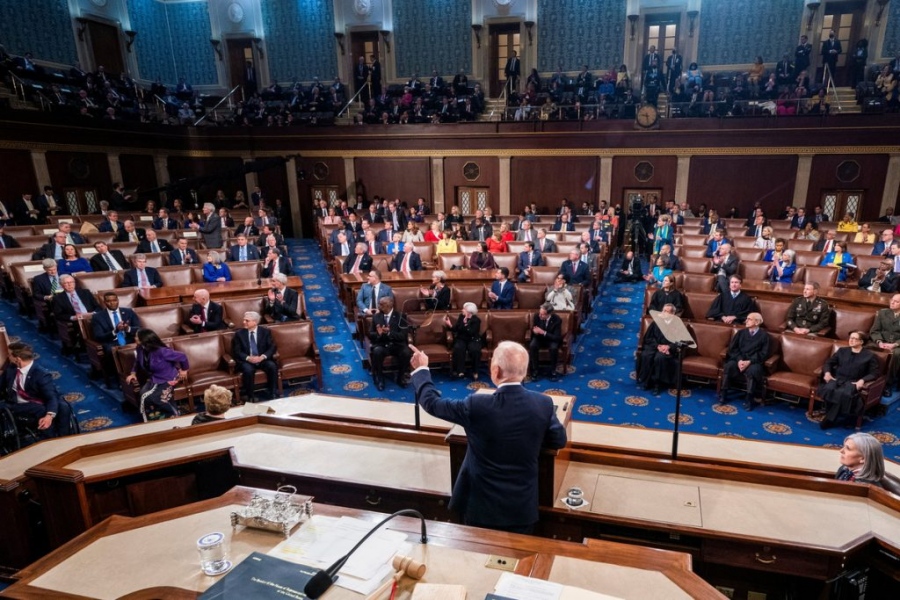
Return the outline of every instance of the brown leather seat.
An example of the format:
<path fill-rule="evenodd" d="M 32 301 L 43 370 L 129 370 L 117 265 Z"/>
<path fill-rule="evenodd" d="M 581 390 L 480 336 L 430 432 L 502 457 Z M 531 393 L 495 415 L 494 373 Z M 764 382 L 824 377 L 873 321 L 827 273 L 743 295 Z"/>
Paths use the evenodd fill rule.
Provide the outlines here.
<path fill-rule="evenodd" d="M 182 335 L 183 318 L 181 308 L 177 305 L 163 305 L 159 306 L 139 307 L 134 310 L 142 327 L 155 331 L 160 338 L 169 338 Z"/>
<path fill-rule="evenodd" d="M 78 321 L 81 335 L 84 341 L 86 351 L 93 373 L 98 374 L 105 374 L 106 369 L 104 368 L 105 354 L 102 344 L 98 342 L 93 338 L 91 325 L 93 313 L 86 315 Z"/>
<path fill-rule="evenodd" d="M 683 292 L 709 292 L 713 290 L 716 282 L 716 275 L 709 273 L 705 274 L 699 273 L 685 273 L 676 273 L 676 287 Z"/>
<path fill-rule="evenodd" d="M 158 269 L 159 274 L 164 286 L 166 287 L 190 285 L 192 282 L 191 267 L 188 265 L 178 265 L 174 266 L 169 266 Z"/>
<path fill-rule="evenodd" d="M 158 269 L 164 266 L 168 266 L 168 253 L 146 253 L 145 256 L 147 261 L 146 266 Z M 131 263 L 130 267 L 134 267 L 134 258 L 133 255 L 128 257 L 129 262 Z"/>
<path fill-rule="evenodd" d="M 240 376 L 235 374 L 235 367 L 234 362 L 228 354 L 229 350 L 224 347 L 224 335 L 218 332 L 177 338 L 172 341 L 172 348 L 187 355 L 189 366 L 187 381 L 189 395 L 189 403 L 193 411 L 193 398 L 200 396 L 213 384 L 232 390 L 235 398 L 239 404 L 240 384 Z"/>
<path fill-rule="evenodd" d="M 856 331 L 861 331 L 868 334 L 876 317 L 876 312 L 873 310 L 856 310 L 845 308 L 834 307 L 833 312 L 835 320 L 834 333 L 834 337 L 839 340 L 844 340 L 848 339 L 851 332 Z"/>
<path fill-rule="evenodd" d="M 749 249 L 744 249 L 737 253 L 741 261 L 752 261 L 754 262 L 761 261 L 765 253 L 763 250 L 754 248 Z"/>
<path fill-rule="evenodd" d="M 119 299 L 119 306 L 126 308 L 136 308 L 140 301 L 139 288 L 133 287 L 127 287 L 123 288 L 114 288 L 101 290 L 96 294 L 99 302 L 106 293 L 114 293 Z"/>
<path fill-rule="evenodd" d="M 758 261 L 742 260 L 739 265 L 738 269 L 738 273 L 744 280 L 753 281 L 763 281 L 767 280 L 767 271 L 772 263 L 763 261 Z"/>
<path fill-rule="evenodd" d="M 556 314 L 561 317 L 561 334 L 562 338 L 560 343 L 558 359 L 563 368 L 564 375 L 567 367 L 571 361 L 573 355 L 571 350 L 576 320 L 574 312 L 557 311 Z M 539 362 L 544 363 L 550 360 L 549 348 L 541 348 L 539 351 Z M 551 372 L 556 372 L 558 365 L 551 365 Z M 529 312 L 533 320 L 536 312 Z M 530 341 L 531 332 L 530 327 L 527 334 Z"/>
<path fill-rule="evenodd" d="M 453 307 L 461 310 L 464 304 L 468 302 L 474 303 L 477 307 L 481 308 L 484 306 L 485 298 L 484 288 L 481 284 L 459 285 L 453 284 L 451 287 L 451 295 Z"/>
<path fill-rule="evenodd" d="M 489 361 L 496 346 L 503 341 L 512 341 L 521 344 L 527 348 L 530 329 L 531 313 L 527 311 L 491 311 L 486 334 L 486 345 L 482 350 L 482 359 Z"/>
<path fill-rule="evenodd" d="M 699 233 L 699 226 L 695 230 L 691 228 L 693 232 L 687 232 L 682 237 L 682 246 L 705 246 L 707 243 L 707 236 Z"/>
<path fill-rule="evenodd" d="M 265 300 L 262 298 L 243 298 L 239 299 L 229 299 L 222 302 L 223 310 L 223 318 L 229 328 L 238 328 L 242 327 L 242 320 L 245 313 L 253 311 L 263 314 Z"/>
<path fill-rule="evenodd" d="M 96 295 L 101 291 L 115 288 L 122 280 L 123 276 L 121 272 L 114 272 L 104 271 L 102 272 L 87 272 L 74 274 L 77 283 L 80 288 L 87 289 Z"/>
<path fill-rule="evenodd" d="M 710 273 L 711 263 L 711 259 L 700 257 L 693 257 L 681 256 L 680 259 L 682 270 L 688 273 L 703 273 L 705 274 Z"/>
<path fill-rule="evenodd" d="M 548 253 L 542 255 L 544 266 L 554 268 L 558 272 L 563 263 L 569 260 L 569 256 L 568 253 L 557 252 L 555 253 Z"/>
<path fill-rule="evenodd" d="M 781 352 L 774 370 L 767 378 L 766 387 L 767 391 L 787 394 L 810 400 L 814 397 L 823 365 L 832 352 L 832 341 L 815 338 L 810 338 L 790 333 L 783 333 L 781 337 Z"/>
<path fill-rule="evenodd" d="M 724 356 L 733 334 L 734 330 L 731 326 L 699 321 L 695 321 L 687 324 L 689 331 L 697 344 L 697 348 L 687 350 L 683 359 L 682 368 L 682 373 L 686 380 L 704 382 L 717 381 L 721 378 Z"/>
<path fill-rule="evenodd" d="M 458 251 L 464 255 L 465 255 L 468 265 L 468 257 L 474 252 L 478 251 L 480 248 L 480 242 L 473 240 L 460 240 L 457 244 Z"/>
<path fill-rule="evenodd" d="M 807 240 L 791 239 L 786 241 L 786 247 L 797 252 L 809 252 L 813 251 L 814 246 L 816 242 L 813 240 Z"/>
<path fill-rule="evenodd" d="M 434 268 L 435 262 L 435 246 L 433 243 L 423 242 L 415 244 L 416 251 L 420 256 L 423 268 L 427 269 Z"/>
<path fill-rule="evenodd" d="M 679 249 L 678 256 L 683 259 L 684 258 L 707 258 L 706 255 L 707 248 L 704 244 L 704 246 L 683 246 Z"/>
<path fill-rule="evenodd" d="M 821 262 L 823 255 L 821 252 L 813 251 L 797 251 L 795 257 L 795 264 L 807 266 L 818 266 Z"/>
<path fill-rule="evenodd" d="M 496 253 L 493 255 L 497 267 L 506 267 L 509 271 L 511 280 L 516 281 L 516 273 L 518 258 L 517 254 L 509 253 Z"/>
<path fill-rule="evenodd" d="M 419 286 L 393 286 L 394 308 L 406 313 L 417 312 L 422 311 L 421 301 L 419 297 Z"/>
<path fill-rule="evenodd" d="M 33 307 L 31 282 L 33 278 L 45 272 L 44 271 L 40 261 L 26 261 L 28 262 L 14 263 L 9 265 L 11 279 L 14 292 L 20 309 L 26 314 L 32 314 Z"/>
<path fill-rule="evenodd" d="M 740 251 L 757 249 L 755 247 L 756 242 L 756 238 L 751 236 L 741 236 L 735 237 L 732 241 L 734 247 Z"/>
<path fill-rule="evenodd" d="M 446 272 L 456 269 L 467 268 L 468 266 L 468 255 L 461 253 L 443 253 L 438 256 L 438 268 Z"/>
<path fill-rule="evenodd" d="M 531 284 L 537 284 L 552 285 L 559 271 L 559 267 L 544 266 L 540 267 L 532 267 L 531 278 Z"/>
<path fill-rule="evenodd" d="M 547 286 L 543 284 L 527 283 L 516 283 L 515 305 L 518 309 L 537 310 L 543 304 L 547 291 Z"/>
<path fill-rule="evenodd" d="M 227 264 L 230 270 L 233 280 L 256 280 L 259 276 L 260 268 L 259 270 L 260 263 L 256 261 L 239 262 L 228 262 Z"/>
<path fill-rule="evenodd" d="M 830 289 L 834 288 L 840 270 L 833 267 L 826 267 L 805 265 L 804 283 L 810 283 L 815 282 L 820 285 L 820 293 L 827 293 Z"/>
<path fill-rule="evenodd" d="M 757 308 L 763 318 L 764 326 L 767 330 L 777 332 L 783 331 L 785 327 L 786 315 L 791 303 L 780 300 L 757 299 Z"/>
<path fill-rule="evenodd" d="M 701 321 L 705 320 L 710 307 L 718 294 L 714 292 L 690 292 L 685 294 L 686 305 L 684 313 L 684 318 L 689 318 L 695 321 Z"/>
<path fill-rule="evenodd" d="M 283 394 L 283 380 L 290 380 L 298 378 L 315 377 L 318 389 L 322 390 L 324 386 L 322 371 L 321 359 L 314 335 L 314 326 L 312 322 L 307 320 L 303 320 L 274 325 L 269 328 L 277 348 L 277 362 L 279 366 L 279 389 Z M 264 379 L 265 373 L 257 372 L 262 374 Z"/>
<path fill-rule="evenodd" d="M 456 320 L 456 315 L 450 315 L 448 312 L 437 312 L 431 313 L 422 313 L 409 315 L 410 323 L 416 327 L 413 334 L 414 345 L 428 356 L 430 364 L 439 365 L 448 365 L 452 363 L 451 342 L 451 336 L 444 324 L 444 316 L 449 316 L 452 322 Z"/>
<path fill-rule="evenodd" d="M 879 364 L 879 376 L 873 381 L 866 382 L 860 392 L 862 403 L 855 424 L 857 429 L 861 427 L 865 413 L 870 409 L 880 404 L 886 383 L 886 375 L 891 357 L 891 353 L 878 350 L 872 350 Z M 808 404 L 808 414 L 812 415 L 816 401 L 821 402 L 821 398 L 816 394 L 817 388 L 814 388 Z M 847 347 L 848 343 L 842 340 L 836 340 L 833 344 L 832 353 L 837 352 L 840 348 Z"/>

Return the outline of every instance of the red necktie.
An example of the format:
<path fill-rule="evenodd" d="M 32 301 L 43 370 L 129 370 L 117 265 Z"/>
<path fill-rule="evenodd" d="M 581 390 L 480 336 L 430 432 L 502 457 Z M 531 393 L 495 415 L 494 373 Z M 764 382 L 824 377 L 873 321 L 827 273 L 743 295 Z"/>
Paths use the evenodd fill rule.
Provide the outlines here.
<path fill-rule="evenodd" d="M 201 306 L 201 319 L 204 324 L 207 320 L 206 309 L 205 307 Z"/>
<path fill-rule="evenodd" d="M 402 269 L 401 270 L 408 273 L 410 270 L 409 266 L 410 256 L 411 253 L 407 253 L 404 258 L 403 261 Z"/>
<path fill-rule="evenodd" d="M 374 242 L 370 242 L 370 248 L 369 253 L 373 255 L 376 254 L 375 248 L 375 244 Z"/>
<path fill-rule="evenodd" d="M 351 270 L 352 273 L 357 274 L 358 274 L 360 269 L 359 269 L 361 261 L 362 255 L 357 255 L 354 265 Z"/>

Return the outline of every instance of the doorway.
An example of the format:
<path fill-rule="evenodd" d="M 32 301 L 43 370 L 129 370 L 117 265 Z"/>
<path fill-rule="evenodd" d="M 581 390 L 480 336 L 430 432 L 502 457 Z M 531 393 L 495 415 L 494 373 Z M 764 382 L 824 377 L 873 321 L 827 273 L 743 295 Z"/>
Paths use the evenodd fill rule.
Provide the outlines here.
<path fill-rule="evenodd" d="M 847 85 L 851 78 L 853 52 L 857 43 L 861 36 L 864 20 L 866 5 L 866 1 L 854 0 L 853 1 L 831 2 L 826 4 L 818 48 L 813 48 L 813 54 L 820 55 L 821 44 L 828 39 L 830 30 L 835 30 L 836 39 L 840 42 L 842 51 L 837 60 L 836 71 L 833 75 L 836 86 Z M 822 81 L 824 66 L 820 64 L 817 73 L 817 81 Z"/>
<path fill-rule="evenodd" d="M 643 56 L 647 55 L 650 46 L 655 46 L 660 55 L 660 70 L 662 70 L 666 60 L 674 48 L 678 47 L 680 14 L 648 14 L 645 18 L 645 38 L 643 50 Z"/>
<path fill-rule="evenodd" d="M 507 23 L 489 26 L 489 61 L 488 76 L 490 93 L 492 97 L 499 97 L 507 84 L 505 71 L 507 61 L 515 51 L 520 61 L 520 80 L 526 76 L 525 70 L 521 63 L 522 53 L 520 43 L 520 23 Z"/>
<path fill-rule="evenodd" d="M 860 220 L 860 216 L 863 205 L 865 190 L 823 190 L 820 203 L 824 211 L 830 216 L 832 221 L 840 221 L 846 213 L 852 213 L 855 220 Z"/>
<path fill-rule="evenodd" d="M 229 84 L 229 90 L 239 85 L 243 87 L 243 94 L 237 97 L 245 101 L 254 95 L 258 90 L 258 71 L 253 52 L 253 40 L 249 38 L 235 38 L 226 40 L 226 47 L 228 62 Z"/>
<path fill-rule="evenodd" d="M 474 215 L 476 210 L 483 210 L 489 206 L 493 209 L 490 202 L 490 188 L 486 187 L 456 187 L 456 204 L 459 208 L 462 215 Z"/>
<path fill-rule="evenodd" d="M 363 78 L 359 69 L 359 60 L 361 56 L 371 75 L 371 57 L 378 54 L 378 31 L 360 31 L 350 33 L 350 55 L 352 78 L 352 94 L 363 93 L 356 99 L 364 104 L 368 103 L 371 91 L 368 85 L 371 81 L 370 77 Z M 346 97 L 345 102 L 350 99 L 353 95 Z M 381 73 L 382 79 L 385 74 Z"/>
<path fill-rule="evenodd" d="M 118 27 L 88 19 L 87 24 L 90 45 L 95 67 L 103 66 L 107 74 L 116 76 L 125 70 L 120 38 L 120 32 Z"/>
<path fill-rule="evenodd" d="M 63 188 L 63 198 L 69 214 L 74 216 L 83 215 L 95 214 L 100 212 L 100 198 L 95 188 Z"/>

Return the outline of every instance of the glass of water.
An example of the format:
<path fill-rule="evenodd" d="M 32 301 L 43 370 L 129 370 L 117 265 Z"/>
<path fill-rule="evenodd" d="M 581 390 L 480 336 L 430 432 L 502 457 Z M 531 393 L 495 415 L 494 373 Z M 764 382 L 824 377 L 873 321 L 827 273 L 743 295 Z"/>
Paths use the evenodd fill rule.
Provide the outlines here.
<path fill-rule="evenodd" d="M 231 569 L 232 564 L 227 558 L 226 540 L 224 534 L 220 532 L 213 532 L 203 536 L 196 542 L 200 560 L 200 566 L 203 573 L 209 576 L 216 576 L 224 573 Z"/>

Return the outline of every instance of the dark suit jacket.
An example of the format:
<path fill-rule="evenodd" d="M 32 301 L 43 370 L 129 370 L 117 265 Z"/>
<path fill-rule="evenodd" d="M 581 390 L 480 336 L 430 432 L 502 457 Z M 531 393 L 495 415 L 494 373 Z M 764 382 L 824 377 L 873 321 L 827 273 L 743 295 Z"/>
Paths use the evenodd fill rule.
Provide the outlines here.
<path fill-rule="evenodd" d="M 124 224 L 120 221 L 116 221 L 116 228 L 114 232 L 112 222 L 107 219 L 102 222 L 98 227 L 98 232 L 113 233 L 117 233 L 124 230 Z"/>
<path fill-rule="evenodd" d="M 407 344 L 407 328 L 401 327 L 406 321 L 406 317 L 395 307 L 388 321 L 385 314 L 379 311 L 374 314 L 372 324 L 368 336 L 373 345 L 389 346 L 392 345 L 403 345 Z M 377 326 L 389 326 L 389 331 L 386 335 L 377 333 Z"/>
<path fill-rule="evenodd" d="M 16 217 L 16 221 L 18 225 L 38 224 L 42 222 L 41 216 L 33 216 L 29 213 L 26 205 L 24 199 L 21 198 L 16 201 L 12 210 Z M 35 209 L 39 211 L 38 202 L 34 199 L 31 200 L 32 204 Z"/>
<path fill-rule="evenodd" d="M 45 272 L 35 276 L 32 280 L 32 292 L 34 297 L 44 298 L 52 294 L 51 290 L 52 286 L 49 275 Z"/>
<path fill-rule="evenodd" d="M 824 252 L 825 246 L 828 241 L 826 238 L 822 237 L 815 243 L 813 249 L 819 252 Z M 839 243 L 839 240 L 833 240 L 831 247 L 833 251 L 834 243 Z M 843 244 L 845 246 L 847 245 Z"/>
<path fill-rule="evenodd" d="M 165 229 L 169 230 L 178 229 L 178 222 L 174 219 L 170 218 L 166 219 L 164 224 L 163 219 L 155 218 L 152 223 L 152 228 L 156 230 L 161 230 Z"/>
<path fill-rule="evenodd" d="M 123 228 L 118 231 L 116 238 L 116 242 L 127 242 L 132 241 L 129 239 L 130 235 L 125 229 L 123 225 Z M 146 236 L 146 232 L 144 228 L 135 227 L 134 231 L 137 235 L 139 242 L 145 240 Z"/>
<path fill-rule="evenodd" d="M 37 206 L 45 215 L 50 213 L 49 203 L 45 194 L 41 194 L 37 199 Z M 53 198 L 56 205 L 55 212 L 56 215 L 64 215 L 68 213 L 65 205 L 60 198 L 54 195 Z"/>
<path fill-rule="evenodd" d="M 583 284 L 587 283 L 590 277 L 588 266 L 579 260 L 576 269 L 573 271 L 571 260 L 567 260 L 561 264 L 560 271 L 570 285 Z"/>
<path fill-rule="evenodd" d="M 100 271 L 107 271 L 111 270 L 101 254 L 98 253 L 91 257 L 90 262 L 91 266 L 95 272 Z M 121 251 L 117 249 L 109 249 L 108 252 L 115 261 L 122 269 L 126 270 L 130 268 L 130 264 L 126 259 Z"/>
<path fill-rule="evenodd" d="M 814 219 L 808 215 L 805 215 L 802 222 L 800 221 L 798 216 L 796 215 L 791 219 L 790 228 L 795 229 L 803 229 L 807 222 L 812 222 L 812 229 L 817 229 L 817 225 Z"/>
<path fill-rule="evenodd" d="M 67 294 L 63 292 L 56 295 L 52 300 L 51 306 L 54 317 L 59 321 L 70 321 L 76 314 Z M 88 312 L 93 312 L 98 311 L 99 307 L 93 295 L 90 291 L 83 289 L 76 289 L 76 294 L 83 305 Z"/>
<path fill-rule="evenodd" d="M 56 242 L 48 242 L 40 247 L 32 256 L 32 260 L 42 260 L 46 258 L 51 258 L 56 260 Z"/>
<path fill-rule="evenodd" d="M 505 527 L 528 526 L 538 521 L 538 459 L 542 448 L 558 449 L 564 447 L 567 441 L 565 430 L 558 420 L 551 400 L 548 396 L 528 390 L 520 385 L 505 385 L 492 393 L 476 392 L 462 401 L 442 397 L 432 382 L 428 369 L 420 369 L 411 374 L 418 402 L 431 415 L 464 426 L 467 435 L 468 449 L 452 492 L 450 507 L 462 515 L 466 523 Z"/>
<path fill-rule="evenodd" d="M 222 305 L 214 302 L 210 301 L 207 309 L 206 322 L 199 325 L 188 322 L 186 323 L 192 327 L 195 333 L 199 333 L 205 331 L 213 331 L 227 328 L 224 319 L 224 313 Z M 191 308 L 190 312 L 190 316 L 198 316 L 202 315 L 202 308 L 200 304 L 194 303 Z"/>
<path fill-rule="evenodd" d="M 545 329 L 544 322 L 540 317 L 540 313 L 535 313 L 533 319 L 533 326 L 537 326 L 546 331 L 543 335 L 532 333 L 532 338 L 539 341 L 544 340 L 550 343 L 559 343 L 562 339 L 562 322 L 561 317 L 554 312 L 550 314 L 547 324 Z"/>
<path fill-rule="evenodd" d="M 138 244 L 136 252 L 139 253 L 153 253 L 151 246 L 151 242 L 142 236 L 142 241 Z M 157 242 L 161 252 L 170 252 L 173 248 L 171 244 L 168 241 L 157 238 Z"/>
<path fill-rule="evenodd" d="M 511 280 L 507 280 L 503 286 L 502 294 L 500 288 L 500 282 L 495 280 L 492 284 L 490 291 L 498 296 L 497 300 L 493 302 L 492 308 L 496 310 L 512 309 L 515 292 L 515 285 Z"/>
<path fill-rule="evenodd" d="M 98 342 L 105 345 L 111 345 L 116 343 L 117 335 L 108 310 L 101 308 L 96 312 L 91 320 L 92 336 Z M 135 335 L 140 326 L 138 318 L 136 314 L 132 309 L 120 306 L 118 309 L 120 319 L 131 328 L 122 333 L 125 333 L 126 343 L 133 343 Z"/>
<path fill-rule="evenodd" d="M 139 279 L 137 269 L 133 268 L 126 271 L 121 285 L 118 287 L 139 287 Z M 148 281 L 152 287 L 162 287 L 163 283 L 158 272 L 155 268 L 147 266 L 145 269 Z"/>
<path fill-rule="evenodd" d="M 409 261 L 409 267 L 411 271 L 418 271 L 422 270 L 422 264 L 420 256 L 417 252 L 412 252 Z M 391 270 L 400 271 L 405 257 L 407 253 L 398 253 L 393 258 L 391 262 Z"/>
<path fill-rule="evenodd" d="M 525 251 L 521 252 L 518 256 L 517 266 L 520 271 L 524 271 L 527 268 L 535 266 L 541 266 L 543 263 L 541 252 L 535 249 L 532 253 L 534 255 L 529 259 L 529 252 Z"/>
<path fill-rule="evenodd" d="M 575 230 L 574 224 L 571 221 L 564 224 L 560 221 L 558 221 L 552 226 L 551 231 L 555 231 L 574 232 Z"/>
<path fill-rule="evenodd" d="M 235 334 L 232 343 L 232 357 L 239 362 L 246 362 L 247 357 L 250 356 L 249 331 L 245 328 L 241 328 Z M 258 356 L 265 355 L 267 360 L 271 360 L 277 350 L 273 337 L 267 328 L 258 325 L 256 333 Z"/>
<path fill-rule="evenodd" d="M 238 225 L 235 231 L 235 236 L 242 234 L 246 235 L 249 238 L 254 238 L 259 236 L 259 229 L 255 225 L 247 226 L 243 224 Z"/>
<path fill-rule="evenodd" d="M 198 229 L 207 248 L 216 249 L 222 247 L 222 220 L 216 212 L 212 212 L 206 219 L 205 223 Z"/>
<path fill-rule="evenodd" d="M 341 256 L 346 255 L 342 252 L 341 243 L 339 242 L 334 242 L 332 245 L 332 256 Z M 347 244 L 347 255 L 353 255 L 355 250 L 355 244 L 352 240 L 348 239 Z"/>
<path fill-rule="evenodd" d="M 722 317 L 729 316 L 736 316 L 736 323 L 743 323 L 750 312 L 754 311 L 754 304 L 752 298 L 746 293 L 741 291 L 736 298 L 732 298 L 731 293 L 723 294 L 719 294 L 713 302 L 708 311 L 706 316 L 708 319 L 721 320 Z"/>
<path fill-rule="evenodd" d="M 247 261 L 255 261 L 260 259 L 260 255 L 258 247 L 249 243 L 246 245 L 247 251 Z M 233 262 L 238 262 L 240 255 L 240 248 L 237 244 L 230 247 L 230 260 Z"/>
<path fill-rule="evenodd" d="M 298 292 L 290 288 L 285 287 L 282 293 L 283 297 L 279 300 L 278 298 L 271 304 L 267 302 L 265 312 L 272 317 L 274 321 L 279 322 L 299 320 L 301 316 L 298 314 L 299 296 Z"/>
<path fill-rule="evenodd" d="M 42 403 L 48 413 L 58 414 L 61 397 L 53 381 L 52 375 L 42 367 L 33 363 L 28 371 L 27 375 L 22 383 L 22 387 L 26 394 Z M 0 390 L 5 395 L 7 404 L 16 404 L 17 400 L 15 387 L 18 368 L 10 362 L 3 372 Z"/>
<path fill-rule="evenodd" d="M 880 291 L 883 293 L 896 293 L 898 290 L 898 284 L 900 284 L 900 278 L 895 272 L 889 272 L 882 283 Z M 867 270 L 865 274 L 860 279 L 857 286 L 861 289 L 866 289 L 870 287 L 876 276 L 877 269 L 873 267 Z"/>
<path fill-rule="evenodd" d="M 268 278 L 274 275 L 273 270 L 278 273 L 282 273 L 286 275 L 290 275 L 291 266 L 289 260 L 283 256 L 279 256 L 277 262 L 272 262 L 261 268 L 260 275 L 263 278 Z"/>
<path fill-rule="evenodd" d="M 535 238 L 535 250 L 539 251 L 543 254 L 551 253 L 555 253 L 557 249 L 556 242 L 551 239 L 546 237 L 542 240 L 536 237 Z"/>
<path fill-rule="evenodd" d="M 170 251 L 169 258 L 169 265 L 183 265 L 179 248 L 174 248 Z M 186 252 L 190 259 L 190 264 L 199 264 L 200 262 L 197 254 L 194 249 L 189 247 Z"/>
<path fill-rule="evenodd" d="M 363 254 L 359 269 L 362 272 L 368 273 L 372 268 L 372 260 L 371 256 L 367 254 Z M 343 272 L 348 275 L 356 261 L 356 255 L 352 254 L 345 259 L 343 265 Z"/>
<path fill-rule="evenodd" d="M 19 242 L 11 236 L 7 234 L 2 234 L 3 247 L 6 248 L 19 248 L 20 246 Z"/>

